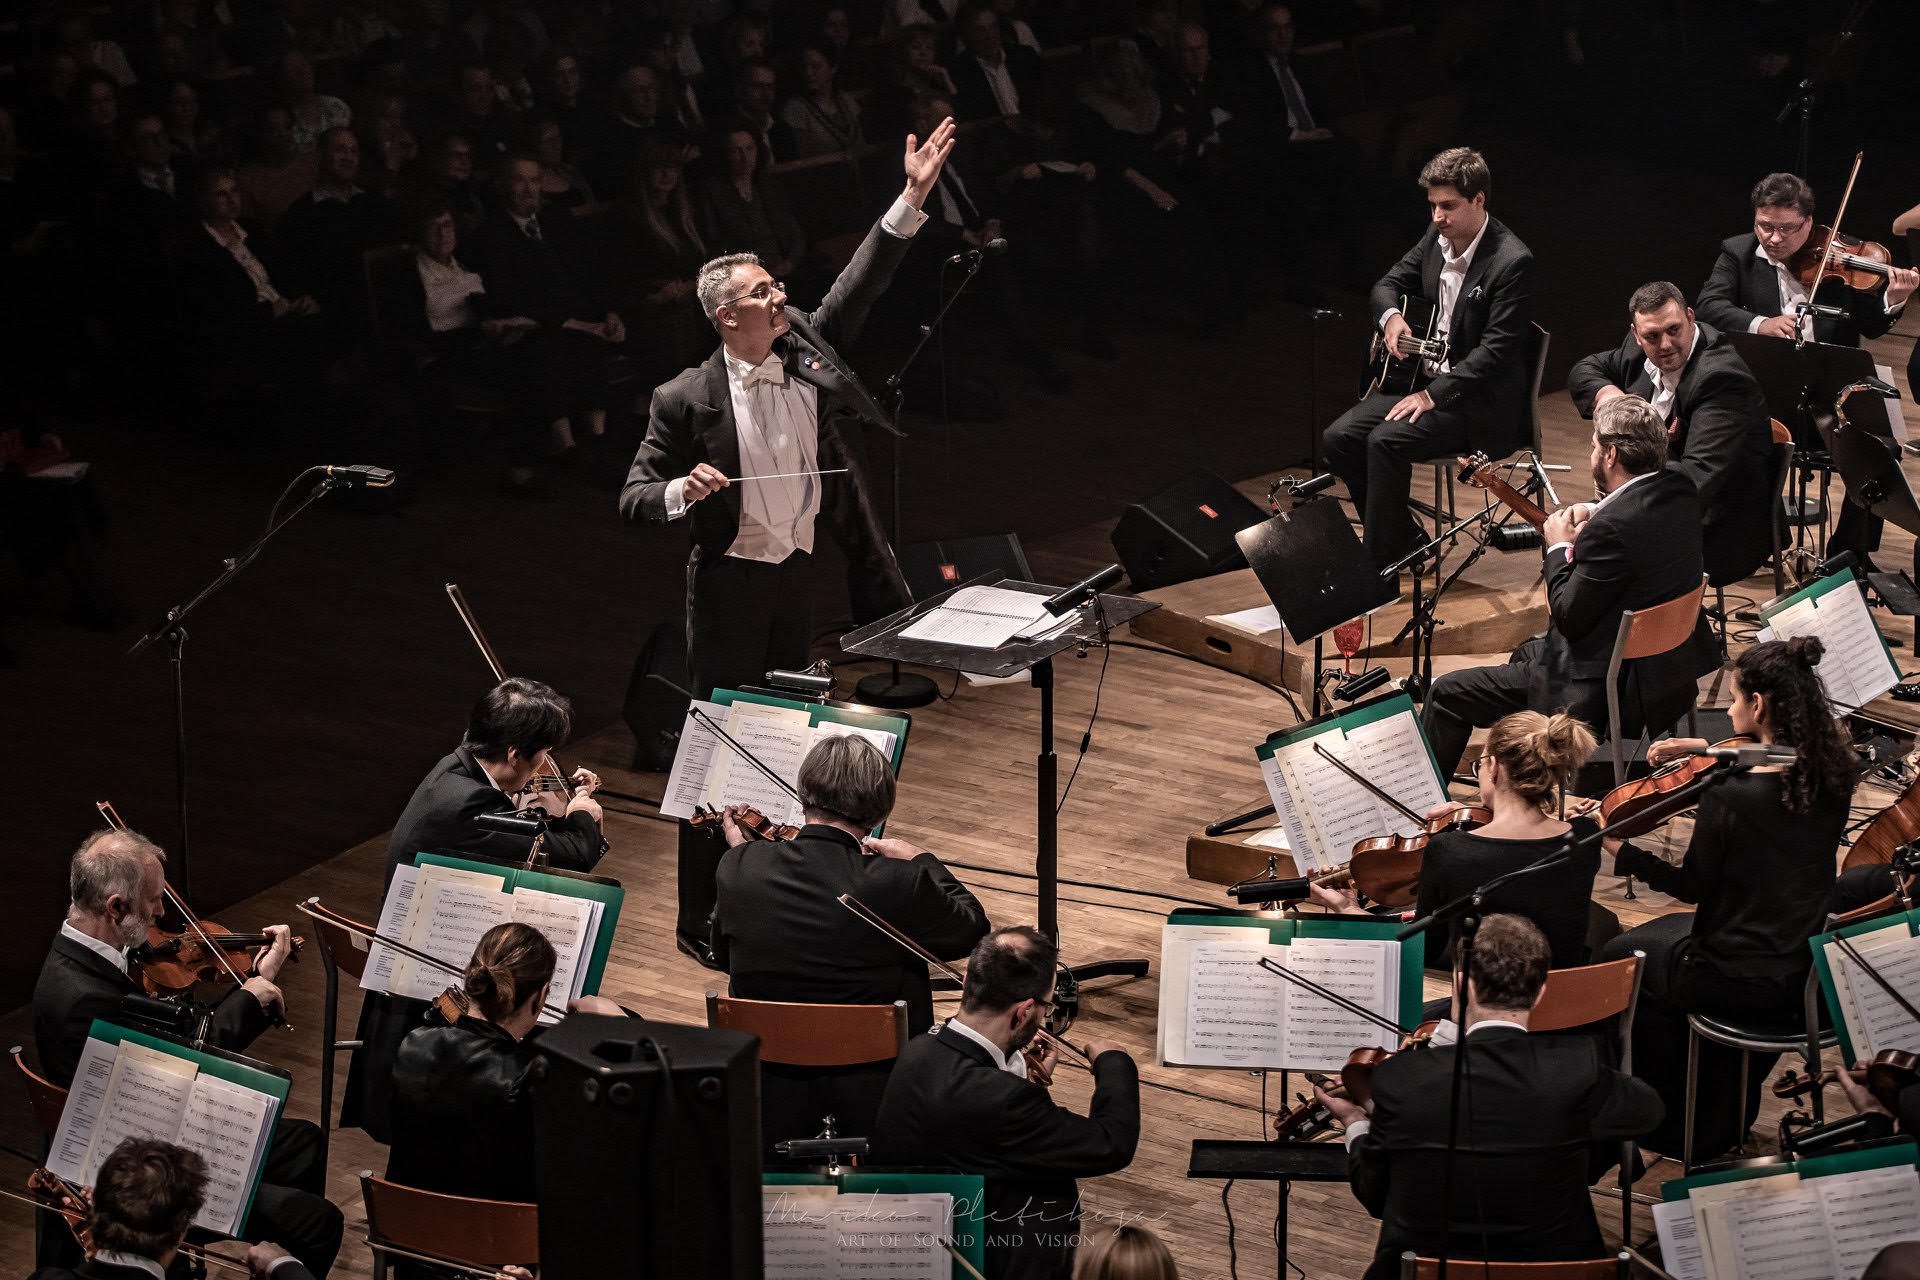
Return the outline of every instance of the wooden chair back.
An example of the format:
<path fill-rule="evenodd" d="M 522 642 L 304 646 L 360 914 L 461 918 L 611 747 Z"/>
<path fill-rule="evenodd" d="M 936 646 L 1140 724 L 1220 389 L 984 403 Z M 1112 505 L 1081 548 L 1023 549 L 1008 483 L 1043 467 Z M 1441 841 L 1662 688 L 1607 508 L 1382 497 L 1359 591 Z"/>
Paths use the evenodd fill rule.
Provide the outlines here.
<path fill-rule="evenodd" d="M 1622 661 L 1631 661 L 1666 653 L 1684 643 L 1692 636 L 1698 620 L 1705 584 L 1704 575 L 1701 582 L 1687 592 L 1666 602 L 1643 609 L 1626 611 L 1622 619 L 1622 645 L 1619 656 Z"/>
<path fill-rule="evenodd" d="M 1445 1273 L 1456 1280 L 1626 1280 L 1631 1275 L 1629 1254 L 1623 1252 L 1613 1257 L 1588 1260 L 1545 1262 L 1498 1262 L 1450 1260 Z M 1439 1260 L 1419 1257 L 1409 1252 L 1402 1255 L 1401 1277 L 1405 1280 L 1438 1280 L 1441 1274 Z"/>
<path fill-rule="evenodd" d="M 707 992 L 708 1026 L 751 1033 L 760 1039 L 759 1057 L 764 1062 L 803 1067 L 837 1067 L 892 1060 L 904 1051 L 907 1040 L 907 1014 L 904 1000 L 887 1005 L 840 1005 L 747 1000 Z"/>
<path fill-rule="evenodd" d="M 25 1062 L 23 1046 L 12 1046 L 11 1052 L 35 1119 L 46 1137 L 51 1140 L 58 1128 L 69 1090 L 54 1084 L 39 1074 Z"/>
<path fill-rule="evenodd" d="M 1776 596 L 1785 593 L 1785 548 L 1788 542 L 1786 503 L 1796 445 L 1791 430 L 1777 419 L 1770 419 L 1772 472 L 1771 531 L 1773 548 L 1772 567 Z"/>
<path fill-rule="evenodd" d="M 1528 1019 L 1529 1030 L 1544 1032 L 1583 1026 L 1630 1011 L 1637 996 L 1640 953 L 1619 960 L 1550 971 L 1539 1000 Z"/>
<path fill-rule="evenodd" d="M 490 1269 L 512 1264 L 531 1266 L 539 1262 L 537 1206 L 531 1203 L 497 1201 L 440 1194 L 403 1186 L 361 1171 L 360 1180 L 366 1214 L 369 1245 L 378 1257 L 383 1248 L 397 1248 L 471 1266 Z"/>

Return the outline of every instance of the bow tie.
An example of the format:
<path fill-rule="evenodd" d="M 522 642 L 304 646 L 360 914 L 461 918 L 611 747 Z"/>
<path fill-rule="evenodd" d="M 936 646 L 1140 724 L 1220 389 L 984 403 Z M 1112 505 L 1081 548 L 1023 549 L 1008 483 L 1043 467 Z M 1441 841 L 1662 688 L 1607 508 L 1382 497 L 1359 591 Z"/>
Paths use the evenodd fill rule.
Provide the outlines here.
<path fill-rule="evenodd" d="M 750 387 L 757 383 L 764 382 L 778 386 L 785 386 L 787 382 L 787 372 L 780 356 L 776 353 L 770 356 L 760 364 L 747 371 L 743 380 L 743 385 Z"/>

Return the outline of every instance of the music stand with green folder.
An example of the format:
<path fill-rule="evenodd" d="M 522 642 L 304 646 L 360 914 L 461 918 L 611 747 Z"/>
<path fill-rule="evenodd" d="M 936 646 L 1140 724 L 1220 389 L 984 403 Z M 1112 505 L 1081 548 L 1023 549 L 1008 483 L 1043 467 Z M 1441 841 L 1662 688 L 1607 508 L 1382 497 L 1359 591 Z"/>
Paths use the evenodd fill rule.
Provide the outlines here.
<path fill-rule="evenodd" d="M 953 1197 L 953 1234 L 949 1244 L 977 1273 L 985 1270 L 985 1239 L 984 1177 L 974 1174 L 865 1170 L 843 1172 L 838 1175 L 766 1172 L 762 1177 L 762 1187 L 834 1185 L 843 1194 L 901 1194 L 946 1193 Z M 965 1268 L 956 1259 L 951 1267 L 951 1280 L 971 1280 Z"/>

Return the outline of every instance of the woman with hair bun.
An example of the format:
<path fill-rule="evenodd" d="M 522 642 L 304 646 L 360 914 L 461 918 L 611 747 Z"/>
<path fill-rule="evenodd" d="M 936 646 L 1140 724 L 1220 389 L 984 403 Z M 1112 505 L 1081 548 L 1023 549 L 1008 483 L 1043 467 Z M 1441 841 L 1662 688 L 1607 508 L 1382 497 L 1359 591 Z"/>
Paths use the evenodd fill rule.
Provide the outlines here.
<path fill-rule="evenodd" d="M 1688 848 L 1678 866 L 1630 843 L 1606 842 L 1614 857 L 1614 875 L 1635 875 L 1657 891 L 1697 906 L 1696 912 L 1665 915 L 1623 934 L 1603 950 L 1605 960 L 1646 953 L 1634 1030 L 1634 1073 L 1655 1086 L 1667 1102 L 1667 1120 L 1645 1143 L 1664 1154 L 1681 1151 L 1690 1012 L 1769 1029 L 1794 1030 L 1801 1025 L 1803 991 L 1811 961 L 1807 940 L 1824 927 L 1839 843 L 1848 816 L 1857 769 L 1848 736 L 1836 721 L 1815 669 L 1824 651 L 1818 639 L 1803 637 L 1757 645 L 1735 660 L 1730 713 L 1735 733 L 1796 749 L 1792 764 L 1752 768 L 1723 779 L 1702 795 Z M 1696 1160 L 1731 1148 L 1757 1112 L 1759 1089 L 1773 1063 L 1751 1062 L 1745 1111 L 1705 1104 L 1696 1118 Z M 1723 1094 L 1709 1082 L 1736 1079 L 1737 1051 L 1703 1043 L 1700 1067 L 1705 1099 Z M 1700 739 L 1670 739 L 1652 744 L 1648 762 L 1657 765 L 1709 744 Z"/>
<path fill-rule="evenodd" d="M 1588 819 L 1563 820 L 1559 816 L 1561 789 L 1594 750 L 1595 736 L 1584 722 L 1564 712 L 1549 716 L 1532 710 L 1507 714 L 1492 726 L 1485 750 L 1475 763 L 1481 805 L 1493 811 L 1492 821 L 1473 830 L 1444 831 L 1431 838 L 1422 860 L 1417 914 L 1424 915 L 1497 876 L 1524 867 L 1560 847 L 1566 840 L 1591 834 L 1597 826 Z M 1547 938 L 1554 969 L 1587 964 L 1594 914 L 1602 915 L 1604 937 L 1617 932 L 1617 922 L 1590 898 L 1601 858 L 1597 845 L 1580 857 L 1504 886 L 1489 896 L 1485 909 L 1519 915 L 1534 923 Z M 1449 967 L 1453 943 L 1450 923 L 1428 934 L 1427 955 L 1431 967 Z M 1341 910 L 1354 909 L 1351 893 L 1314 888 L 1314 900 Z"/>
<path fill-rule="evenodd" d="M 390 1102 L 392 1134 L 387 1178 L 399 1184 L 446 1194 L 520 1202 L 535 1200 L 533 1113 L 526 1078 L 535 1056 L 531 1044 L 556 966 L 556 952 L 544 935 L 530 925 L 513 921 L 490 928 L 480 940 L 459 984 L 470 1008 L 450 1026 L 435 1015 L 406 1037 L 395 1061 Z M 622 1014 L 617 1003 L 586 995 L 569 1003 L 569 1012 Z"/>

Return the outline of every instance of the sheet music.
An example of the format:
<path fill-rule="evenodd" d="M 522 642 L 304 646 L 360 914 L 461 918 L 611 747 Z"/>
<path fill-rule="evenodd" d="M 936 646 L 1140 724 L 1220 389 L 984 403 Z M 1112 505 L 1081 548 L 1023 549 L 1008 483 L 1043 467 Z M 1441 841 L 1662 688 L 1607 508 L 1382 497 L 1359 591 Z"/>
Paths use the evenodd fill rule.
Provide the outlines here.
<path fill-rule="evenodd" d="M 949 1280 L 953 1265 L 942 1241 L 951 1238 L 953 1197 L 945 1193 L 888 1194 L 872 1193 L 842 1193 L 829 1213 L 838 1255 L 837 1275 L 843 1280 Z"/>
<path fill-rule="evenodd" d="M 762 1186 L 763 1246 L 764 1274 L 767 1280 L 837 1280 L 838 1258 L 831 1212 L 838 1193 L 833 1186 L 791 1186 Z"/>
<path fill-rule="evenodd" d="M 1304 816 L 1293 802 L 1290 779 L 1285 768 L 1284 754 L 1278 753 L 1260 761 L 1261 773 L 1275 808 L 1278 825 L 1284 830 L 1298 870 L 1303 874 L 1329 869 L 1322 860 L 1306 826 Z"/>
<path fill-rule="evenodd" d="M 1730 1274 L 1740 1280 L 1831 1280 L 1832 1253 L 1821 1194 L 1804 1182 L 1790 1192 L 1736 1201 L 1725 1208 L 1725 1220 L 1734 1266 Z"/>
<path fill-rule="evenodd" d="M 208 1229 L 232 1235 L 240 1229 L 258 1164 L 262 1158 L 269 1118 L 275 1110 L 273 1097 L 202 1073 L 194 1082 L 180 1123 L 177 1144 L 200 1154 L 206 1162 L 208 1181 L 205 1203 L 195 1223 Z"/>
<path fill-rule="evenodd" d="M 432 1001 L 464 970 L 485 931 L 511 919 L 512 902 L 505 892 L 505 878 L 435 864 L 420 868 L 415 907 L 403 941 L 452 967 L 453 974 L 406 956 L 396 966 L 394 994 Z"/>
<path fill-rule="evenodd" d="M 1284 625 L 1275 606 L 1268 604 L 1227 614 L 1207 615 L 1205 620 L 1258 636 L 1284 630 Z"/>
<path fill-rule="evenodd" d="M 1865 1059 L 1889 1048 L 1920 1052 L 1920 1024 L 1834 942 L 1825 945 L 1837 992 L 1842 994 L 1842 1012 L 1855 1052 Z M 1910 1003 L 1920 1008 L 1920 938 L 1913 937 L 1903 919 L 1889 926 L 1847 938 L 1856 951 Z"/>
<path fill-rule="evenodd" d="M 1345 865 L 1350 860 L 1353 845 L 1360 840 L 1385 834 L 1379 827 L 1374 798 L 1332 764 L 1312 751 L 1312 742 L 1288 746 L 1283 768 L 1290 790 L 1301 810 L 1301 821 L 1315 854 L 1315 870 Z M 1334 734 L 1315 739 L 1324 745 L 1337 740 Z"/>
<path fill-rule="evenodd" d="M 1345 734 L 1345 742 L 1338 748 L 1329 749 L 1406 807 L 1419 814 L 1446 800 L 1422 731 L 1412 715 L 1403 713 L 1362 725 Z M 1416 826 L 1392 806 L 1375 798 L 1375 806 L 1383 826 L 1381 833 L 1411 834 Z"/>
<path fill-rule="evenodd" d="M 856 737 L 866 740 L 878 750 L 891 768 L 897 735 L 893 733 L 835 721 L 824 720 L 811 727 L 806 744 L 806 752 L 810 753 L 820 742 L 837 737 Z"/>
<path fill-rule="evenodd" d="M 1254 930 L 1231 924 L 1168 924 L 1162 926 L 1159 1001 L 1156 1034 L 1156 1058 L 1163 1064 L 1186 1062 L 1187 1051 L 1189 987 L 1192 947 L 1206 943 L 1243 941 L 1250 932 L 1262 943 L 1271 937 L 1265 929 Z"/>
<path fill-rule="evenodd" d="M 722 723 L 731 738 L 790 786 L 795 784 L 809 742 L 810 716 L 804 709 L 736 702 Z M 776 823 L 801 823 L 804 819 L 797 802 L 767 774 L 723 743 L 708 786 L 708 803 L 717 810 L 735 804 L 751 806 Z"/>
<path fill-rule="evenodd" d="M 129 1041 L 120 1044 L 103 1109 L 92 1136 L 80 1182 L 93 1186 L 99 1167 L 120 1143 L 130 1137 L 174 1140 L 198 1066 Z"/>
<path fill-rule="evenodd" d="M 1776 637 L 1784 639 L 1811 634 L 1822 640 L 1826 650 L 1816 670 L 1837 715 L 1845 715 L 1891 689 L 1900 678 L 1869 612 L 1861 591 L 1848 582 L 1824 594 L 1804 599 L 1766 617 L 1767 624 Z"/>
<path fill-rule="evenodd" d="M 996 587 L 974 586 L 957 590 L 943 602 L 899 632 L 899 638 L 974 648 L 995 649 L 1017 635 L 1042 628 L 1053 629 L 1043 605 L 1048 596 Z"/>
<path fill-rule="evenodd" d="M 1920 1172 L 1910 1165 L 1817 1178 L 1807 1182 L 1822 1198 L 1831 1247 L 1830 1275 L 1844 1279 L 1858 1277 L 1881 1247 L 1896 1240 L 1913 1238 L 1920 1220 Z"/>
<path fill-rule="evenodd" d="M 1265 929 L 1231 928 L 1235 938 L 1193 944 L 1189 951 L 1185 1036 L 1180 1061 L 1189 1065 L 1247 1068 L 1278 1068 L 1285 1063 L 1283 980 L 1258 965 L 1263 956 L 1284 964 L 1286 948 L 1273 943 Z"/>
<path fill-rule="evenodd" d="M 1656 1203 L 1650 1210 L 1658 1235 L 1661 1253 L 1661 1267 L 1677 1280 L 1709 1280 L 1704 1264 L 1697 1235 L 1693 1207 L 1687 1199 Z"/>
<path fill-rule="evenodd" d="M 1715 1280 L 1736 1275 L 1737 1261 L 1725 1217 L 1735 1202 L 1789 1194 L 1797 1190 L 1800 1180 L 1797 1173 L 1789 1172 L 1755 1179 L 1693 1188 L 1689 1194 L 1695 1217 L 1697 1236 L 1705 1272 Z"/>
<path fill-rule="evenodd" d="M 718 703 L 696 700 L 691 704 L 684 723 L 659 810 L 663 815 L 685 819 L 692 817 L 697 807 L 704 802 L 716 762 L 716 753 L 730 752 L 703 720 L 693 713 L 697 711 L 725 726 L 729 709 Z"/>
<path fill-rule="evenodd" d="M 1390 1019 L 1397 1019 L 1399 944 L 1393 941 L 1325 938 L 1295 939 L 1285 950 L 1285 966 L 1352 1001 Z M 1321 995 L 1281 979 L 1283 986 L 1287 1070 L 1339 1070 L 1354 1049 L 1375 1046 L 1396 1048 L 1401 1038 L 1327 1001 Z"/>
<path fill-rule="evenodd" d="M 555 948 L 557 959 L 551 983 L 550 1001 L 563 1007 L 568 1000 L 581 994 L 580 988 L 594 938 L 592 900 L 569 897 L 522 886 L 511 893 L 511 919 L 527 924 L 539 930 Z M 541 1023 L 550 1025 L 559 1021 L 556 1015 L 542 1011 L 538 1018 Z"/>
<path fill-rule="evenodd" d="M 90 1037 L 84 1046 L 46 1163 L 50 1171 L 68 1181 L 80 1182 L 85 1171 L 87 1151 L 108 1092 L 117 1056 L 117 1046 Z"/>
<path fill-rule="evenodd" d="M 404 934 L 416 893 L 417 867 L 403 864 L 396 867 L 376 925 L 376 933 L 404 942 Z M 361 989 L 383 993 L 391 991 L 395 969 L 402 955 L 381 943 L 374 943 L 359 983 Z"/>

